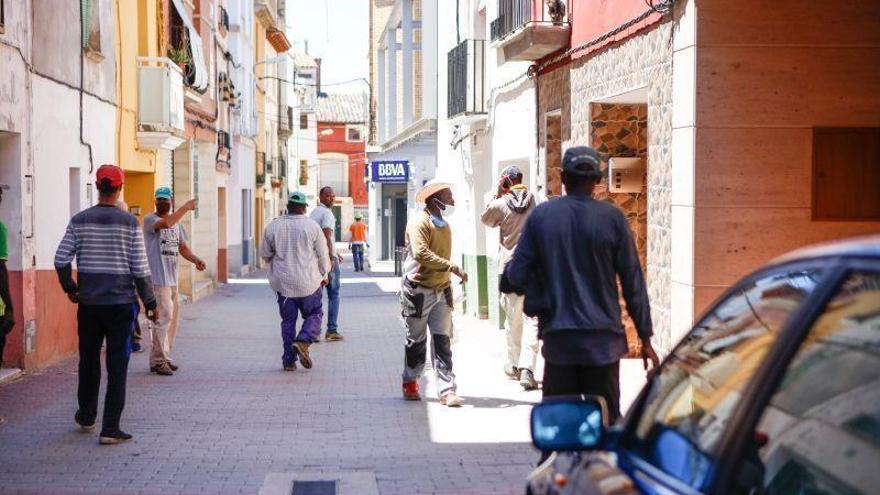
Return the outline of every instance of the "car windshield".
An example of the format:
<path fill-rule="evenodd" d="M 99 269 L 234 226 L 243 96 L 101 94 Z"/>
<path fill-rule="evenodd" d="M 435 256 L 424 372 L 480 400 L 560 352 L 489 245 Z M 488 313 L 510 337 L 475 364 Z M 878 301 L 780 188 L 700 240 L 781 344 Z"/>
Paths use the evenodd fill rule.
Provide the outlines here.
<path fill-rule="evenodd" d="M 636 436 L 644 448 L 646 458 L 658 467 L 694 487 L 701 486 L 707 474 L 709 457 L 713 455 L 729 419 L 740 399 L 742 391 L 749 382 L 791 314 L 814 289 L 821 275 L 817 270 L 779 272 L 759 278 L 738 288 L 697 324 L 650 383 L 646 399 L 636 426 Z"/>

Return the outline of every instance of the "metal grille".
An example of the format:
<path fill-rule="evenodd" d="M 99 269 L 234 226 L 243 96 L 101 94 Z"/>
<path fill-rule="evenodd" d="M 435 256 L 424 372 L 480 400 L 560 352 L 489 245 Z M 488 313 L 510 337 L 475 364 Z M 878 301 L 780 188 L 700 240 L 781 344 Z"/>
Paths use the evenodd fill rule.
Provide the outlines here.
<path fill-rule="evenodd" d="M 490 24 L 491 41 L 495 41 L 505 37 L 525 24 L 533 20 L 532 12 L 533 8 L 533 0 L 499 0 L 498 5 L 499 16 Z"/>
<path fill-rule="evenodd" d="M 291 495 L 337 495 L 337 483 L 334 479 L 333 481 L 294 481 Z"/>
<path fill-rule="evenodd" d="M 448 53 L 448 101 L 447 116 L 451 117 L 466 113 L 485 113 L 485 95 L 484 62 L 485 40 L 465 40 Z"/>

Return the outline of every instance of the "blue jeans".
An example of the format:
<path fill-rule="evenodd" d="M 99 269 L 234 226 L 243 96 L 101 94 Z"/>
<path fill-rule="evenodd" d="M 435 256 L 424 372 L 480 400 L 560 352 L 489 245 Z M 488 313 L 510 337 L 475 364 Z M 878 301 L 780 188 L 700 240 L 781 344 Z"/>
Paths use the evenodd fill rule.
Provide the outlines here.
<path fill-rule="evenodd" d="M 338 263 L 334 263 L 329 276 L 329 282 L 326 287 L 328 299 L 327 333 L 337 333 L 337 322 L 339 310 L 340 273 L 340 268 Z"/>
<path fill-rule="evenodd" d="M 323 314 L 320 286 L 312 295 L 296 298 L 286 298 L 280 294 L 276 295 L 282 320 L 281 327 L 282 338 L 284 347 L 282 359 L 285 366 L 296 362 L 296 356 L 291 349 L 295 341 L 313 342 L 320 333 L 320 327 Z M 304 321 L 299 333 L 295 329 L 299 312 L 303 315 Z"/>
<path fill-rule="evenodd" d="M 352 244 L 351 249 L 354 267 L 356 271 L 363 271 L 364 244 Z"/>

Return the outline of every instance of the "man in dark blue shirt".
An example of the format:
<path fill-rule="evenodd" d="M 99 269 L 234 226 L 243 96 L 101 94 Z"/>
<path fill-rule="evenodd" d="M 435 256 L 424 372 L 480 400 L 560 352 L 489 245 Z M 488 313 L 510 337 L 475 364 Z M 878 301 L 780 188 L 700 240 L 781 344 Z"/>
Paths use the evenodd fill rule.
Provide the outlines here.
<path fill-rule="evenodd" d="M 618 277 L 626 304 L 642 343 L 642 356 L 646 370 L 650 359 L 654 368 L 660 363 L 650 341 L 653 331 L 645 281 L 627 220 L 615 205 L 592 198 L 592 192 L 602 175 L 599 154 L 590 147 L 569 148 L 564 155 L 562 177 L 567 195 L 539 205 L 528 219 L 512 259 L 505 269 L 505 277 L 512 286 L 522 288 L 526 295 L 525 312 L 538 315 L 545 362 L 543 396 L 588 394 L 603 396 L 608 403 L 609 418 L 613 423 L 619 416 L 619 361 L 628 351 L 622 320 L 618 291 Z"/>

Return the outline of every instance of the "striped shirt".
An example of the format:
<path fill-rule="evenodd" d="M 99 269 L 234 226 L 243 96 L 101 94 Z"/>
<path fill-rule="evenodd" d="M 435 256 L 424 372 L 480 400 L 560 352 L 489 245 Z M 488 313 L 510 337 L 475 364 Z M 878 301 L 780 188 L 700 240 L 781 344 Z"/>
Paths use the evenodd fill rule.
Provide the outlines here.
<path fill-rule="evenodd" d="M 148 309 L 155 305 L 155 299 L 150 282 L 150 271 L 146 255 L 143 238 L 135 217 L 111 205 L 97 205 L 79 213 L 71 219 L 56 253 L 54 263 L 62 286 L 66 292 L 77 292 L 80 303 L 95 305 L 127 304 L 136 302 L 138 293 Z M 78 284 L 73 279 L 71 272 L 71 263 L 76 259 Z"/>
<path fill-rule="evenodd" d="M 262 243 L 260 247 L 260 256 L 269 263 L 268 277 L 273 290 L 286 298 L 304 297 L 314 294 L 320 287 L 330 268 L 330 261 L 326 239 L 319 225 L 307 216 L 288 214 L 274 219 L 265 229 Z"/>

